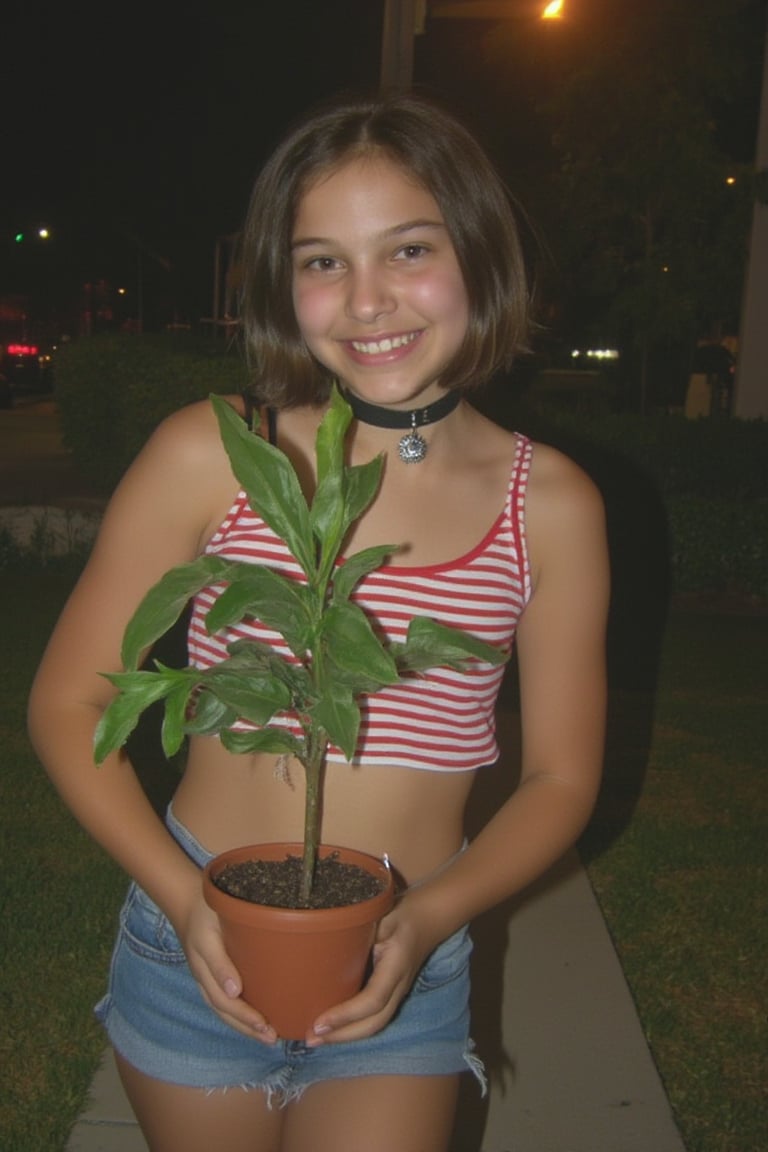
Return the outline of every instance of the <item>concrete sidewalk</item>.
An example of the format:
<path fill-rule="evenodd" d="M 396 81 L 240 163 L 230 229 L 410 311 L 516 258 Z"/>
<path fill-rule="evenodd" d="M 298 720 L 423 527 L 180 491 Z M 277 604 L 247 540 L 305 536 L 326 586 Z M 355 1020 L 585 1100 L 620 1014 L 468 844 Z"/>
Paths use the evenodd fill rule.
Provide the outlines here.
<path fill-rule="evenodd" d="M 521 902 L 495 911 L 477 922 L 474 964 L 474 1035 L 492 1081 L 488 1099 L 481 1101 L 473 1078 L 465 1076 L 452 1152 L 685 1152 L 601 913 L 578 857 L 573 853 Z M 93 1081 L 90 1105 L 72 1131 L 66 1152 L 146 1152 L 146 1146 L 119 1085 L 109 1050 Z"/>

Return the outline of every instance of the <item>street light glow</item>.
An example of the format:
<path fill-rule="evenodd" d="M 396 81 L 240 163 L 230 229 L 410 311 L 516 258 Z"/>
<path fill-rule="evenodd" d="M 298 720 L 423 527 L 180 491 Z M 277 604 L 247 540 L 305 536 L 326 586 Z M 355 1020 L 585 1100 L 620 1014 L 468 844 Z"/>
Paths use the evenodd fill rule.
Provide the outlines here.
<path fill-rule="evenodd" d="M 542 13 L 542 19 L 556 19 L 563 16 L 565 0 L 551 0 L 546 5 Z"/>

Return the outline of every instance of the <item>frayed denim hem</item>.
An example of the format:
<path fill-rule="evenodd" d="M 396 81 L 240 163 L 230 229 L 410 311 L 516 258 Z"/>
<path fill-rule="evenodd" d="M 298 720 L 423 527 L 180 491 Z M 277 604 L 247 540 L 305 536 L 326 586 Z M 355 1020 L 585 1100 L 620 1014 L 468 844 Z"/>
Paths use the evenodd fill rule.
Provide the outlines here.
<path fill-rule="evenodd" d="M 240 1090 L 248 1092 L 258 1090 L 265 1093 L 267 1107 L 270 1111 L 275 1106 L 281 1109 L 294 1102 L 298 1101 L 310 1085 L 306 1084 L 289 1084 L 291 1074 L 288 1068 L 270 1077 L 266 1082 L 246 1082 L 236 1085 L 229 1085 L 204 1089 L 206 1095 L 224 1094 L 234 1090 Z"/>
<path fill-rule="evenodd" d="M 471 1072 L 475 1077 L 481 1089 L 481 1098 L 485 1098 L 488 1092 L 488 1082 L 485 1070 L 485 1066 L 481 1058 L 475 1054 L 475 1042 L 470 1038 L 467 1048 L 463 1054 L 463 1058 L 467 1066 L 467 1070 Z"/>
<path fill-rule="evenodd" d="M 275 1073 L 263 1081 L 244 1082 L 237 1085 L 205 1088 L 206 1096 L 236 1090 L 250 1091 L 259 1090 L 265 1092 L 267 1106 L 270 1110 L 275 1106 L 281 1109 L 299 1100 L 311 1084 L 327 1082 L 321 1079 L 307 1083 L 298 1084 L 292 1083 L 292 1068 L 286 1067 Z M 484 1064 L 480 1057 L 475 1054 L 475 1042 L 470 1038 L 467 1047 L 463 1054 L 466 1072 L 471 1072 L 479 1084 L 482 1098 L 488 1094 L 488 1083 Z M 389 1074 L 373 1071 L 362 1075 L 378 1075 Z M 432 1075 L 441 1073 L 414 1073 L 414 1075 Z"/>

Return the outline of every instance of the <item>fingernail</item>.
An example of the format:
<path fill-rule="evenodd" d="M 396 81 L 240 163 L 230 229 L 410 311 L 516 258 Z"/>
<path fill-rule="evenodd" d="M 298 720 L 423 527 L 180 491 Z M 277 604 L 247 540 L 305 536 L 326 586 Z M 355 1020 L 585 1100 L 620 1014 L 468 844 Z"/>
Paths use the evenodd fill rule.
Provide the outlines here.
<path fill-rule="evenodd" d="M 331 1031 L 331 1027 L 326 1024 L 320 1024 L 314 1026 L 313 1031 L 315 1035 L 320 1036 L 327 1034 Z"/>
<path fill-rule="evenodd" d="M 232 998 L 237 998 L 239 994 L 239 990 L 237 984 L 233 979 L 230 978 L 224 981 L 224 990 L 227 995 Z"/>

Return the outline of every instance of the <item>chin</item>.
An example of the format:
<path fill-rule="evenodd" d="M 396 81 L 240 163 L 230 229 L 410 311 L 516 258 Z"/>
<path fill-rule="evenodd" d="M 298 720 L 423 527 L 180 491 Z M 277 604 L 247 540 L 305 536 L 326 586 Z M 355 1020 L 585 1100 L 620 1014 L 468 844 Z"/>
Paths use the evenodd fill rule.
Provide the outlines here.
<path fill-rule="evenodd" d="M 382 380 L 353 378 L 348 380 L 340 377 L 341 386 L 348 389 L 363 400 L 375 404 L 407 408 L 411 408 L 434 401 L 444 392 L 436 378 L 429 378 L 424 381 Z"/>

